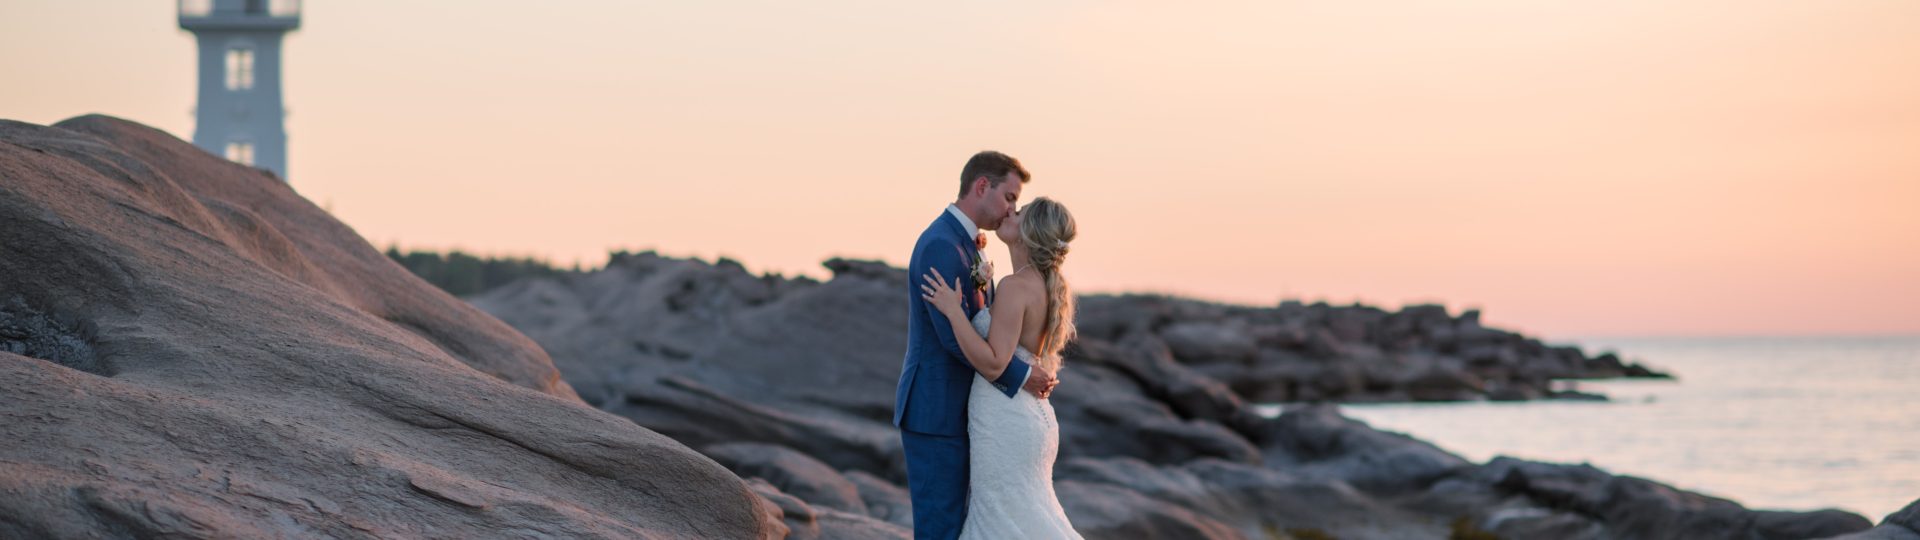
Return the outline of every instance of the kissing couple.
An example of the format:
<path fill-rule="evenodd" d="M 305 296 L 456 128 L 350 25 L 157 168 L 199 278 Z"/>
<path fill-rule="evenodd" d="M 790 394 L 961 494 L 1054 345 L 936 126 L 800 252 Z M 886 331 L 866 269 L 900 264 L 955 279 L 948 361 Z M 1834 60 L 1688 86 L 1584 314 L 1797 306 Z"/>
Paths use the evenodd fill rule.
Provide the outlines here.
<path fill-rule="evenodd" d="M 1061 269 L 1077 230 L 1074 219 L 1062 204 L 1042 196 L 1016 210 L 1023 187 L 1032 177 L 1014 157 L 985 150 L 972 156 L 961 170 L 959 194 L 918 237 L 909 264 L 908 345 L 897 389 L 893 422 L 903 439 L 916 539 L 1082 538 L 1072 527 L 1055 493 L 1051 477 L 1059 446 L 1059 428 L 1049 397 L 1058 382 L 1062 349 L 1074 336 L 1074 300 Z M 987 239 L 984 231 L 992 231 L 1009 252 L 1014 269 L 996 283 L 985 253 Z"/>

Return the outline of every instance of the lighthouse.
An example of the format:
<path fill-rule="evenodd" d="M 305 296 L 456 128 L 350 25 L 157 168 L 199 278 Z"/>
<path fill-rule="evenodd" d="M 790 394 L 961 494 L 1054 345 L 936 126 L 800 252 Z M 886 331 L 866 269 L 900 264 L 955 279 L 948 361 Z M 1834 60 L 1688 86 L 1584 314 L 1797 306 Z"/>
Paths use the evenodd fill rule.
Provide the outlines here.
<path fill-rule="evenodd" d="M 281 69 L 281 45 L 283 36 L 301 25 L 299 0 L 179 0 L 178 26 L 196 36 L 198 51 L 198 83 L 194 145 L 237 162 L 272 171 L 284 181 L 287 177 L 287 159 Z"/>

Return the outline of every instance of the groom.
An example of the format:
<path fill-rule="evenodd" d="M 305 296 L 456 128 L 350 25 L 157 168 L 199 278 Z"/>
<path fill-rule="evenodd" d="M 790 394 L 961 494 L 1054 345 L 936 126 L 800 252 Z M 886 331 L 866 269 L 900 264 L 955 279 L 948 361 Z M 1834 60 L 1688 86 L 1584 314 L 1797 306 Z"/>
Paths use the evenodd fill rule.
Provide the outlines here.
<path fill-rule="evenodd" d="M 969 474 L 969 450 L 967 404 L 975 372 L 965 358 L 946 318 L 931 304 L 924 301 L 916 284 L 934 268 L 943 276 L 959 278 L 965 312 L 970 317 L 990 305 L 993 291 L 990 272 L 986 271 L 983 230 L 994 230 L 1014 211 L 1022 186 L 1031 176 L 1014 158 L 992 150 L 975 154 L 963 167 L 959 197 L 918 238 L 908 268 L 909 323 L 907 352 L 896 392 L 894 423 L 900 430 L 905 452 L 916 539 L 956 539 L 966 518 Z M 999 378 L 991 384 L 1010 399 L 1022 388 L 1044 399 L 1057 382 L 1052 373 L 1014 357 Z"/>

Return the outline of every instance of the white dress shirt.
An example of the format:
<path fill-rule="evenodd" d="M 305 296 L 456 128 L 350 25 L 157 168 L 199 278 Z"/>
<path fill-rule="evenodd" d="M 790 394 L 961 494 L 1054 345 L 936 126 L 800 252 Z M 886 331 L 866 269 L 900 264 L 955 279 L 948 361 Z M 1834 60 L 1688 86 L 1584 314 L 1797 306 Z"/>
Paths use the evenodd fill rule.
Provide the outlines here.
<path fill-rule="evenodd" d="M 962 211 L 955 205 L 951 204 L 947 207 L 947 211 L 958 219 L 967 233 L 967 238 L 971 240 L 976 240 L 980 236 L 980 232 L 976 224 Z"/>

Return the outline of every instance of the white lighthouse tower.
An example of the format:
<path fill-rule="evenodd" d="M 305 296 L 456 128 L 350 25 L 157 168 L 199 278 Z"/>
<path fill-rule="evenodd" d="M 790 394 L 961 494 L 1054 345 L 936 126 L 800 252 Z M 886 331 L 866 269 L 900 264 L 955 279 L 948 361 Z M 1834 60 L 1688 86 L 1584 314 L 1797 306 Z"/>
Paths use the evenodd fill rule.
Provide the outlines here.
<path fill-rule="evenodd" d="M 271 170 L 283 180 L 287 178 L 286 138 L 281 78 L 281 37 L 300 26 L 300 5 L 298 0 L 179 0 L 179 26 L 195 35 L 198 46 L 198 87 L 194 144 L 210 152 L 241 163 Z"/>

